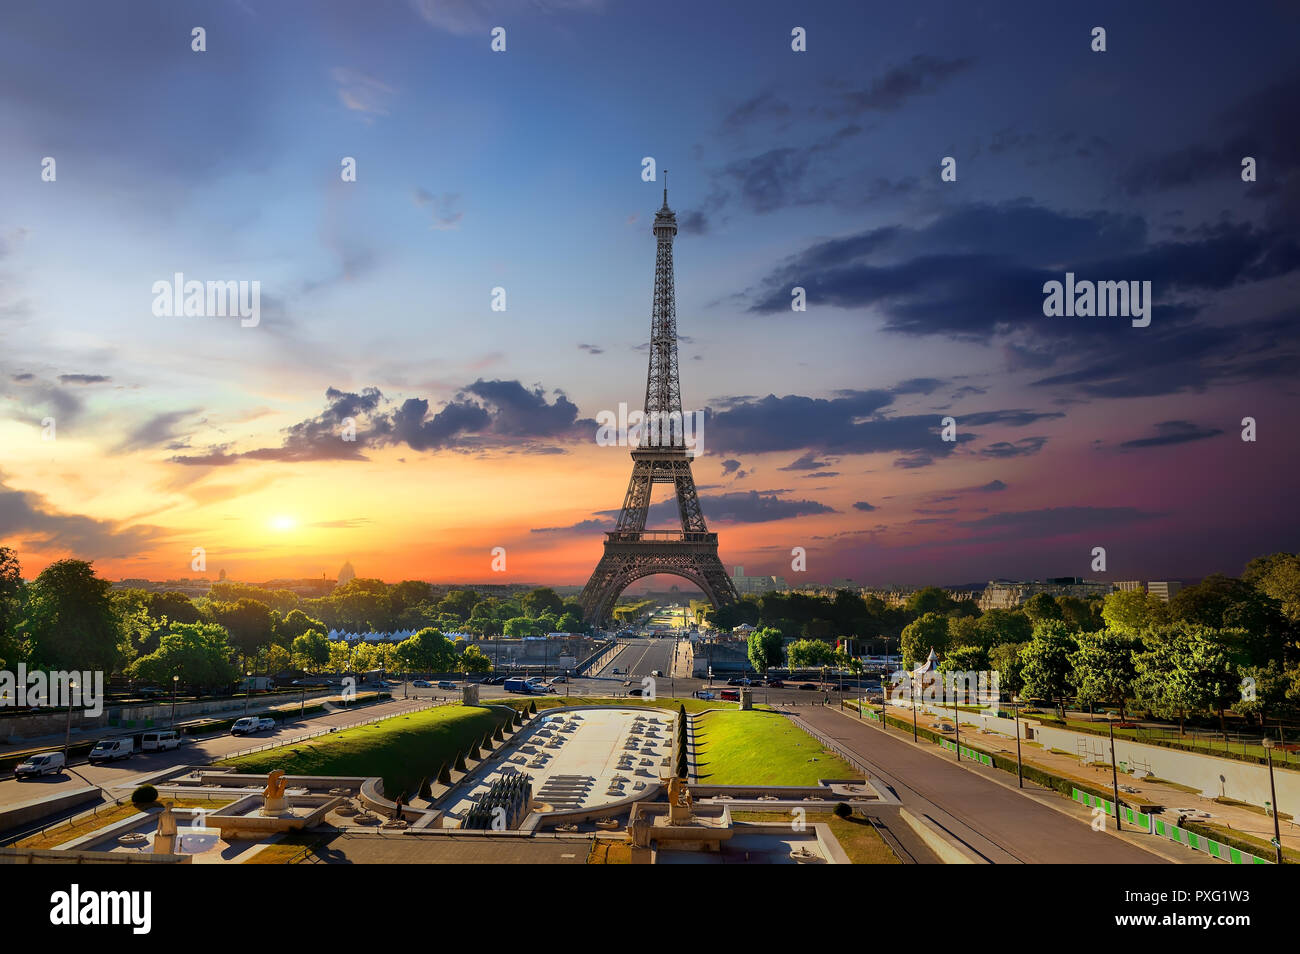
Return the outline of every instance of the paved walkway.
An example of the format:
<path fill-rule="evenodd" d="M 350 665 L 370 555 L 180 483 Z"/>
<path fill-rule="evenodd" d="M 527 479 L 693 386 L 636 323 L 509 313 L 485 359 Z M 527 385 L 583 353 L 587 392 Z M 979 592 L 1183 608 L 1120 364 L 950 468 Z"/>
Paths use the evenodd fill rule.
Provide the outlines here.
<path fill-rule="evenodd" d="M 941 757 L 923 747 L 828 708 L 801 707 L 791 713 L 868 765 L 873 775 L 892 787 L 906 808 L 926 815 L 992 863 L 1133 864 L 1168 863 L 1167 859 L 1108 832 L 1093 831 L 1089 825 L 1015 789 L 1009 789 L 974 770 Z M 1048 797 L 1061 800 L 1054 791 Z"/>

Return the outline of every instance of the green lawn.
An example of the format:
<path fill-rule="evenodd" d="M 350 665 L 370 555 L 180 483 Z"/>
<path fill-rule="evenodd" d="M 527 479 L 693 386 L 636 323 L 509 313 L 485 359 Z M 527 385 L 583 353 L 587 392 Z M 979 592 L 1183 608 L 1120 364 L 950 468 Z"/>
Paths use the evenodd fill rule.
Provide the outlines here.
<path fill-rule="evenodd" d="M 266 773 L 279 768 L 291 775 L 378 776 L 384 780 L 384 792 L 391 798 L 402 792 L 413 797 L 422 778 L 434 779 L 443 762 L 450 764 L 457 752 L 467 750 L 471 742 L 477 742 L 498 723 L 505 722 L 499 709 L 457 706 L 437 707 L 324 735 L 303 742 L 221 761 L 241 772 Z"/>
<path fill-rule="evenodd" d="M 850 819 L 840 819 L 831 813 L 817 814 L 809 811 L 808 820 L 812 822 L 824 822 L 828 824 L 832 832 L 852 864 L 901 864 L 901 862 L 866 818 L 856 812 Z M 789 814 L 738 811 L 732 814 L 733 819 L 739 821 L 790 822 Z"/>
<path fill-rule="evenodd" d="M 709 713 L 696 720 L 696 765 L 701 782 L 708 784 L 768 785 L 812 785 L 822 778 L 857 778 L 860 774 L 783 716 L 775 713 L 755 710 L 751 711 L 724 711 Z"/>

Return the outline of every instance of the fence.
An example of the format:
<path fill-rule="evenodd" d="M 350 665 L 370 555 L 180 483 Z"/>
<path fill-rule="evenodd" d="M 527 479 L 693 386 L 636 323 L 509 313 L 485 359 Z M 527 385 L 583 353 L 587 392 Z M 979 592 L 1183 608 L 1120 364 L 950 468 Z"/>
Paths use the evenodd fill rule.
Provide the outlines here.
<path fill-rule="evenodd" d="M 961 756 L 971 761 L 979 763 L 989 767 L 993 767 L 993 759 L 988 755 L 963 745 L 959 748 Z M 957 745 L 953 742 L 946 739 L 940 739 L 940 745 L 949 751 L 957 751 Z"/>
<path fill-rule="evenodd" d="M 228 759 L 240 757 L 264 750 L 292 745 L 303 741 L 346 729 L 381 721 L 429 708 L 457 704 L 450 701 L 434 703 L 417 703 L 399 710 L 343 726 L 328 727 L 290 739 L 275 739 L 261 745 L 222 755 L 220 759 Z"/>
<path fill-rule="evenodd" d="M 1121 805 L 1124 822 L 1133 828 L 1164 837 L 1195 850 L 1203 851 L 1218 859 L 1234 864 L 1273 864 L 1266 859 L 1171 824 L 1158 817 L 1147 815 L 1128 806 Z M 1107 815 L 1115 817 L 1115 802 L 1073 789 L 1073 799 L 1085 806 L 1102 809 Z"/>
<path fill-rule="evenodd" d="M 871 774 L 866 764 L 844 749 L 836 742 L 818 732 L 802 720 L 796 720 L 799 727 L 819 742 L 826 748 L 834 753 L 848 763 L 866 778 Z"/>

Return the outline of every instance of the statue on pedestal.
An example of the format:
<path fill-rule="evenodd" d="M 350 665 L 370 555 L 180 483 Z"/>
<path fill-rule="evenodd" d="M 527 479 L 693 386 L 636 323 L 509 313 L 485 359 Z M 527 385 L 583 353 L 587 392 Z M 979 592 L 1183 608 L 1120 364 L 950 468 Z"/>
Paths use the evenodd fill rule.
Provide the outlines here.
<path fill-rule="evenodd" d="M 164 809 L 158 820 L 157 829 L 153 837 L 152 852 L 157 853 L 170 854 L 174 853 L 175 840 L 178 833 L 177 823 L 172 810 L 173 802 L 164 802 Z"/>
<path fill-rule="evenodd" d="M 287 782 L 284 771 L 277 769 L 269 774 L 267 785 L 263 793 L 264 803 L 261 814 L 265 816 L 272 816 L 282 814 L 288 810 L 288 801 L 285 794 Z"/>

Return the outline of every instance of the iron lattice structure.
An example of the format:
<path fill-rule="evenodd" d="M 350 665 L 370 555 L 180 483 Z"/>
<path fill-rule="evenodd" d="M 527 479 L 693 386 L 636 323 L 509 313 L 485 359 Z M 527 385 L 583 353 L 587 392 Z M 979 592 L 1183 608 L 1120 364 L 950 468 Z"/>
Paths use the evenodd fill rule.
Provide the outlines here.
<path fill-rule="evenodd" d="M 656 212 L 653 228 L 657 243 L 649 359 L 644 420 L 651 426 L 632 453 L 633 471 L 615 531 L 607 532 L 603 555 L 580 596 L 586 622 L 599 626 L 608 620 L 618 595 L 635 580 L 654 574 L 672 574 L 696 583 L 715 607 L 736 602 L 740 599 L 718 556 L 718 534 L 709 532 L 701 509 L 682 428 L 682 410 L 679 375 L 673 257 L 673 242 L 678 230 L 674 212 L 668 207 L 666 185 L 663 206 Z M 681 530 L 646 530 L 653 486 L 659 483 L 673 484 L 681 522 Z"/>

